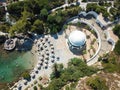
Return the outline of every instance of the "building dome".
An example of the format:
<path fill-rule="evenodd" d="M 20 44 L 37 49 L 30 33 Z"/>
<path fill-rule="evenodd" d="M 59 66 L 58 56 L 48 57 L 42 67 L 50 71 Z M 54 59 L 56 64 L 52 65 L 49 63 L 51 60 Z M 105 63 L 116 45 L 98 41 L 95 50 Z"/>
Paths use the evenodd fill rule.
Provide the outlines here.
<path fill-rule="evenodd" d="M 83 32 L 76 30 L 72 32 L 71 32 L 68 39 L 70 43 L 74 46 L 79 47 L 85 44 L 86 38 L 86 36 Z"/>

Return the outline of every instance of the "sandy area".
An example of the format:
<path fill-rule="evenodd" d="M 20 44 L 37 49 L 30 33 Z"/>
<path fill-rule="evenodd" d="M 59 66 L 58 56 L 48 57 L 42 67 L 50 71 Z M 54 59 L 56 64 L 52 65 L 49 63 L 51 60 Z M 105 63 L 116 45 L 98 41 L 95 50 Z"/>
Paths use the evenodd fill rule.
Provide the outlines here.
<path fill-rule="evenodd" d="M 95 37 L 90 31 L 83 29 L 85 30 L 81 30 L 87 35 L 90 35 L 90 38 L 86 40 L 86 49 L 87 53 L 85 55 L 81 55 L 81 53 L 77 53 L 77 54 L 70 51 L 69 47 L 67 43 L 67 39 L 70 33 L 74 30 L 79 29 L 75 27 L 77 26 L 68 26 L 68 28 L 63 32 L 58 33 L 60 34 L 49 36 L 48 41 L 44 41 L 45 39 L 44 37 L 42 42 L 41 43 L 41 38 L 35 43 L 34 44 L 32 48 L 31 54 L 32 53 L 36 56 L 34 56 L 37 60 L 38 61 L 38 58 L 43 54 L 45 55 L 43 63 L 43 65 L 42 65 L 40 70 L 38 70 L 38 74 L 36 73 L 35 73 L 35 69 L 31 71 L 34 75 L 35 74 L 35 78 L 34 79 L 32 78 L 30 82 L 27 82 L 27 85 L 24 85 L 24 80 L 22 80 L 19 84 L 23 85 L 22 86 L 22 90 L 26 89 L 27 88 L 29 89 L 27 90 L 31 90 L 33 88 L 34 84 L 34 82 L 36 82 L 43 85 L 44 86 L 46 86 L 49 80 L 50 75 L 52 71 L 52 67 L 55 62 L 58 63 L 63 63 L 64 67 L 67 67 L 67 64 L 71 58 L 78 57 L 76 58 L 80 58 L 84 59 L 82 58 L 88 59 L 95 53 L 91 48 L 91 39 L 92 41 Z M 48 50 L 49 54 L 48 68 L 46 70 L 45 67 L 46 54 L 46 49 Z M 52 58 L 51 57 L 52 54 L 51 53 L 52 50 L 50 45 L 48 43 L 49 40 L 52 45 L 53 45 L 54 49 L 54 63 L 51 62 Z M 92 45 L 97 51 L 98 46 L 97 41 L 95 41 L 96 42 Z M 47 47 L 43 49 L 45 50 L 39 50 L 38 46 L 40 45 L 40 47 L 44 47 L 47 46 Z M 40 77 L 42 77 L 42 80 L 39 80 Z M 38 63 L 38 62 L 36 62 L 36 67 Z M 46 44 L 43 44 L 43 40 L 44 42 Z M 89 48 L 90 50 L 88 54 L 88 52 Z M 58 58 L 59 56 L 59 60 Z"/>

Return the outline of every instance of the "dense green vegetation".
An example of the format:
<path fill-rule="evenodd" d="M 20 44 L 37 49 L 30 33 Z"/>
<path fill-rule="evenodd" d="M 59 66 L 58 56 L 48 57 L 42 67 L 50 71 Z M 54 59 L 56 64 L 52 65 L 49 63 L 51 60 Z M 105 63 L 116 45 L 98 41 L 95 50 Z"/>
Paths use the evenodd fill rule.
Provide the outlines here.
<path fill-rule="evenodd" d="M 58 1 L 54 0 L 49 0 L 51 1 L 47 0 L 23 0 L 25 1 L 16 2 L 18 3 L 13 3 L 8 6 L 8 11 L 12 16 L 19 17 L 21 16 L 21 12 L 23 12 L 25 8 L 28 12 L 30 12 L 35 14 L 39 14 L 42 9 L 45 8 L 47 9 L 47 11 L 59 6 L 64 4 L 64 0 L 56 0 Z"/>
<path fill-rule="evenodd" d="M 110 7 L 110 12 L 113 16 L 113 20 L 114 19 L 117 17 L 117 9 L 112 7 L 111 9 Z"/>
<path fill-rule="evenodd" d="M 113 29 L 114 34 L 116 34 L 120 39 L 120 25 L 118 25 L 120 24 L 116 25 Z"/>
<path fill-rule="evenodd" d="M 82 0 L 82 2 L 87 2 L 87 0 Z"/>
<path fill-rule="evenodd" d="M 115 46 L 114 50 L 115 54 L 120 55 L 120 40 L 118 40 Z"/>
<path fill-rule="evenodd" d="M 8 23 L 2 23 L 4 24 L 0 24 L 0 31 L 5 32 L 3 33 L 8 33 L 10 26 Z"/>
<path fill-rule="evenodd" d="M 106 84 L 106 81 L 104 79 L 97 76 L 96 77 L 92 77 L 87 80 L 87 85 L 89 85 L 92 89 L 93 90 L 109 90 L 109 89 Z"/>
<path fill-rule="evenodd" d="M 52 33 L 55 33 L 61 30 L 63 26 L 63 25 L 66 21 L 68 19 L 72 17 L 77 15 L 79 10 L 80 12 L 81 10 L 81 8 L 77 6 L 74 6 L 70 7 L 65 9 L 67 10 L 59 10 L 49 15 L 48 16 L 47 20 L 48 22 L 47 23 L 49 24 L 47 24 L 50 29 Z"/>
<path fill-rule="evenodd" d="M 110 1 L 108 4 L 107 0 L 97 0 L 100 2 L 98 4 L 101 6 L 106 6 L 107 7 L 111 6 L 111 5 Z"/>
<path fill-rule="evenodd" d="M 28 73 L 27 71 L 23 73 L 22 76 L 24 79 L 29 80 L 31 79 L 31 77 L 29 73 L 29 71 Z"/>
<path fill-rule="evenodd" d="M 102 64 L 104 68 L 103 70 L 106 72 L 113 72 L 111 73 L 116 72 L 120 73 L 120 64 L 119 66 L 120 62 L 118 61 L 120 61 L 117 55 L 114 54 L 116 53 L 110 53 L 110 54 L 103 56 Z"/>
<path fill-rule="evenodd" d="M 114 7 L 110 8 L 110 12 L 113 16 L 112 15 L 113 20 L 118 19 L 116 18 L 120 18 L 120 0 L 114 0 Z"/>
<path fill-rule="evenodd" d="M 72 5 L 71 7 L 66 7 L 66 9 L 65 10 L 61 9 L 58 10 L 54 12 L 50 12 L 51 9 L 61 5 L 64 3 L 64 0 L 60 1 L 62 0 L 55 1 L 57 0 L 50 0 L 52 1 L 46 0 L 34 0 L 28 1 L 30 0 L 26 0 L 24 1 L 11 4 L 8 6 L 8 10 L 11 16 L 12 17 L 13 17 L 17 20 L 16 24 L 10 27 L 9 31 L 12 36 L 14 36 L 16 32 L 17 33 L 23 33 L 25 34 L 30 31 L 31 32 L 38 33 L 38 34 L 55 33 L 59 32 L 62 28 L 64 23 L 68 19 L 74 16 L 76 16 L 81 9 L 80 7 Z"/>
<path fill-rule="evenodd" d="M 6 38 L 4 35 L 0 35 L 0 44 L 5 42 Z"/>
<path fill-rule="evenodd" d="M 92 10 L 98 13 L 98 14 L 101 13 L 102 13 L 103 17 L 107 18 L 108 16 L 109 18 L 109 13 L 108 13 L 106 8 L 104 6 L 100 6 L 95 3 L 90 3 L 88 4 L 87 5 L 86 10 L 87 12 Z"/>
<path fill-rule="evenodd" d="M 116 12 L 117 17 L 120 18 L 120 0 L 114 0 L 114 7 L 117 9 Z"/>
<path fill-rule="evenodd" d="M 106 72 L 113 72 L 111 73 L 115 72 L 120 73 L 120 40 L 118 40 L 118 42 L 116 44 L 113 52 L 109 53 L 103 55 L 102 58 L 99 59 L 102 60 L 102 64 L 104 68 L 102 69 Z"/>
<path fill-rule="evenodd" d="M 2 7 L 0 7 L 0 21 L 4 21 L 5 9 Z"/>
<path fill-rule="evenodd" d="M 65 85 L 71 82 L 73 84 L 74 84 L 78 81 L 80 77 L 88 76 L 93 74 L 97 72 L 98 69 L 95 68 L 90 66 L 87 66 L 86 63 L 79 59 L 75 58 L 74 58 L 68 63 L 68 67 L 67 68 L 63 68 L 63 66 L 61 65 L 55 64 L 53 67 L 53 73 L 51 74 L 51 78 L 52 80 L 47 88 L 44 88 L 44 90 L 59 90 Z"/>
<path fill-rule="evenodd" d="M 34 90 L 38 90 L 36 86 L 33 87 Z"/>
<path fill-rule="evenodd" d="M 104 71 L 109 72 L 115 72 L 120 73 L 120 40 L 118 40 L 113 51 L 113 52 L 105 54 L 101 57 L 100 56 L 99 60 L 102 60 L 103 68 L 104 66 Z M 113 31 L 120 39 L 120 25 L 116 25 L 113 29 Z"/>

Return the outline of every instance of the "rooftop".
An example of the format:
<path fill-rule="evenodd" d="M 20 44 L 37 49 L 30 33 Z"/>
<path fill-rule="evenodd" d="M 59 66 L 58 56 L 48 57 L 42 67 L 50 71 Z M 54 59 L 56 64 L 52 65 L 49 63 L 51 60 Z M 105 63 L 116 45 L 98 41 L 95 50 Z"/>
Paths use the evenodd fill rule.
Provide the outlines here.
<path fill-rule="evenodd" d="M 72 45 L 76 46 L 80 46 L 84 45 L 84 44 L 86 40 L 86 35 L 82 32 L 78 30 L 74 30 L 76 31 L 72 31 L 70 34 L 68 39 Z"/>

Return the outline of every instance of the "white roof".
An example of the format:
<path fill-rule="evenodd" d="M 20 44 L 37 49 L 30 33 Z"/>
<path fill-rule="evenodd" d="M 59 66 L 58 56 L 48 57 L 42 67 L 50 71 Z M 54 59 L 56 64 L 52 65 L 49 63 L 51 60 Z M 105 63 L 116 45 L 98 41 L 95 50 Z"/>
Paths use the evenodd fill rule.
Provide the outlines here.
<path fill-rule="evenodd" d="M 70 34 L 68 39 L 71 44 L 75 46 L 80 46 L 84 45 L 86 40 L 86 36 L 83 32 L 76 30 L 74 32 L 73 30 Z"/>

